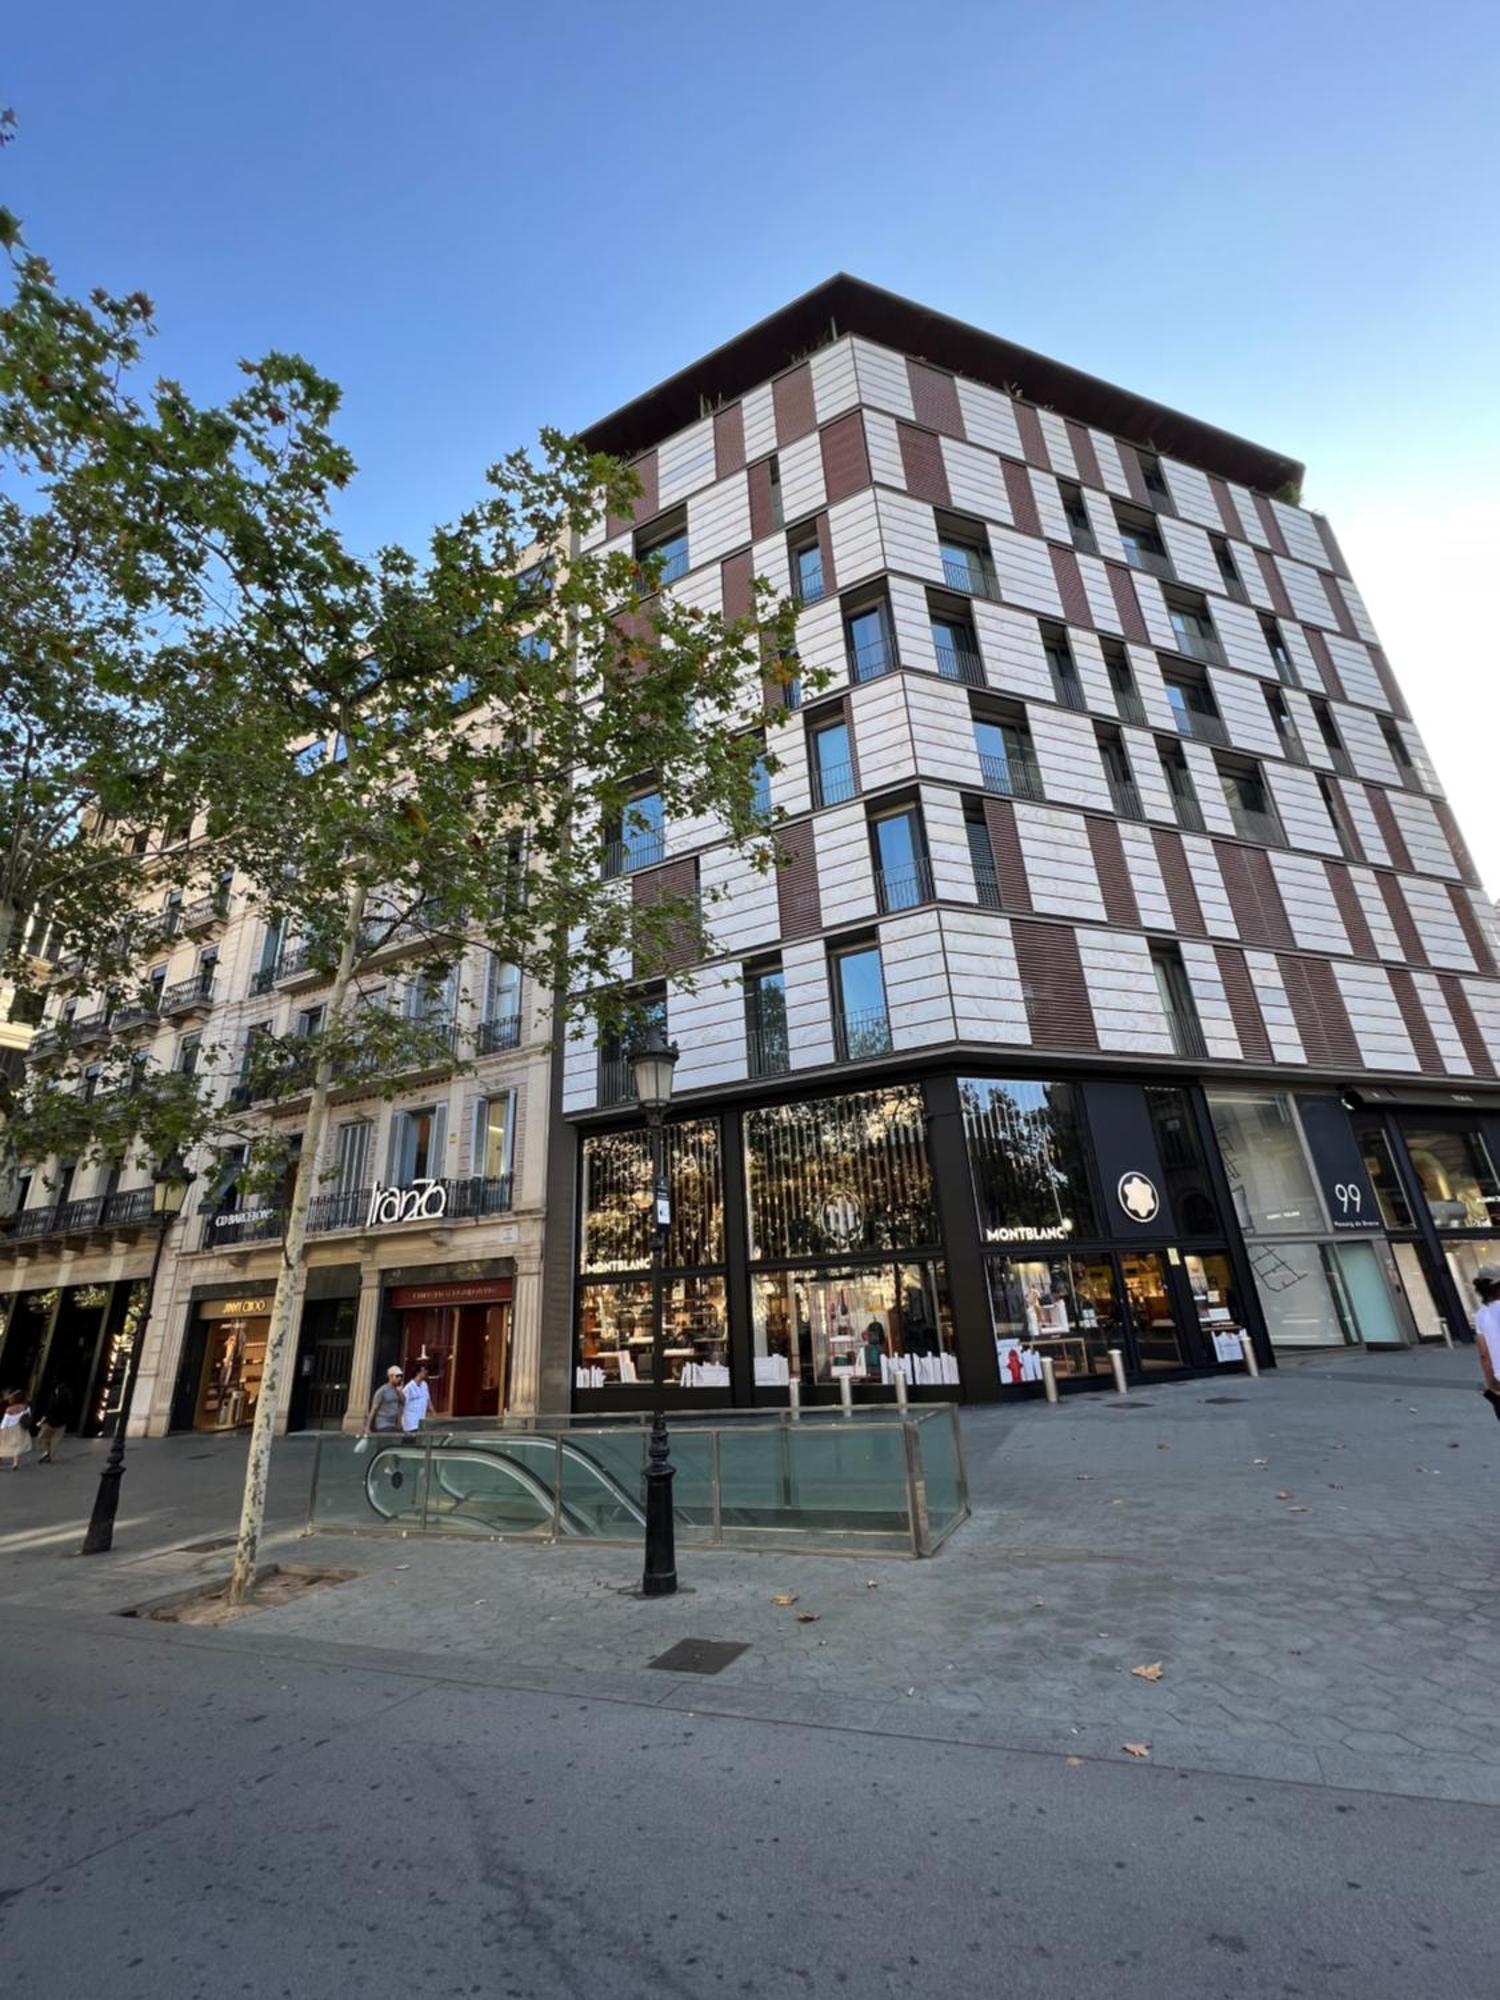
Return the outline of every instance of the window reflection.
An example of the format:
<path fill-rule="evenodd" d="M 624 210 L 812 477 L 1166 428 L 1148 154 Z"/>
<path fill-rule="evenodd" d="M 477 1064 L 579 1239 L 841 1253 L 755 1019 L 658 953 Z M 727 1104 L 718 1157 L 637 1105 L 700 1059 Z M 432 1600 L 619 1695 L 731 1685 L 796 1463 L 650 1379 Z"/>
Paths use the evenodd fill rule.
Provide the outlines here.
<path fill-rule="evenodd" d="M 583 1144 L 583 1225 L 579 1268 L 591 1273 L 647 1268 L 650 1262 L 651 1176 L 649 1144 L 643 1128 L 592 1135 Z M 668 1235 L 665 1262 L 670 1270 L 723 1263 L 723 1207 L 718 1122 L 707 1119 L 667 1124 L 663 1135 L 673 1204 L 673 1223 Z"/>
<path fill-rule="evenodd" d="M 653 1375 L 651 1287 L 647 1279 L 585 1285 L 581 1288 L 577 1386 L 591 1388 L 651 1384 Z M 704 1276 L 669 1279 L 663 1292 L 664 1382 L 682 1387 L 729 1387 L 724 1278 Z"/>
<path fill-rule="evenodd" d="M 1408 1151 L 1436 1227 L 1440 1229 L 1482 1229 L 1500 1226 L 1500 1186 L 1483 1139 L 1476 1131 L 1410 1130 L 1405 1134 Z"/>
<path fill-rule="evenodd" d="M 1112 1266 L 1108 1258 L 1064 1258 L 994 1258 L 987 1261 L 991 1303 L 1002 1389 L 1042 1379 L 1041 1361 L 1045 1355 L 1053 1361 L 1058 1379 L 1110 1374 L 1109 1348 L 1123 1346 L 1123 1326 Z"/>
<path fill-rule="evenodd" d="M 1069 1084 L 964 1079 L 959 1089 L 982 1236 L 991 1243 L 1094 1235 L 1095 1223 L 1075 1096 Z"/>
<path fill-rule="evenodd" d="M 858 1384 L 887 1385 L 898 1372 L 914 1385 L 958 1383 L 959 1375 L 944 1266 L 917 1262 L 874 1266 L 821 1266 L 806 1270 L 755 1274 L 753 1285 L 756 1386 L 780 1387 L 793 1378 L 816 1385 L 832 1385 L 846 1378 Z"/>
<path fill-rule="evenodd" d="M 1256 1094 L 1208 1092 L 1208 1106 L 1240 1228 L 1247 1234 L 1320 1231 L 1322 1223 L 1315 1186 L 1302 1146 L 1288 1096 L 1283 1093 Z"/>
<path fill-rule="evenodd" d="M 762 1259 L 847 1255 L 858 1250 L 898 1249 L 937 1242 L 938 1228 L 919 1088 L 911 1086 L 750 1110 L 744 1117 L 752 1257 Z"/>
<path fill-rule="evenodd" d="M 1414 1225 L 1411 1208 L 1400 1180 L 1388 1137 L 1381 1131 L 1367 1131 L 1359 1134 L 1359 1142 L 1366 1171 L 1376 1195 L 1382 1219 L 1388 1229 L 1411 1229 Z"/>
<path fill-rule="evenodd" d="M 1195 1124 L 1191 1102 L 1185 1089 L 1169 1086 L 1148 1086 L 1145 1095 L 1171 1202 L 1180 1232 L 1192 1236 L 1222 1234 L 1218 1213 Z"/>

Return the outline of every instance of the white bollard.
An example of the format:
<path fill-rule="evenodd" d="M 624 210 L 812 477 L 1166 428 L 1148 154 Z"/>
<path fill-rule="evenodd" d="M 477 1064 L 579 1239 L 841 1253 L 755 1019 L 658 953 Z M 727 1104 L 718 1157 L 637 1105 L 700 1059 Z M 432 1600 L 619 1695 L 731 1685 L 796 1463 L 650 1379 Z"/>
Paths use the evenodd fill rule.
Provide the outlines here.
<path fill-rule="evenodd" d="M 843 1411 L 846 1416 L 853 1414 L 852 1384 L 852 1378 L 847 1371 L 842 1371 L 839 1380 L 840 1395 Z"/>
<path fill-rule="evenodd" d="M 1112 1348 L 1108 1351 L 1116 1392 L 1122 1395 L 1128 1393 L 1122 1349 Z"/>
<path fill-rule="evenodd" d="M 1051 1404 L 1056 1404 L 1060 1401 L 1056 1380 L 1055 1359 L 1051 1356 L 1042 1356 L 1040 1362 L 1045 1399 Z"/>
<path fill-rule="evenodd" d="M 1448 1350 L 1454 1350 L 1455 1344 L 1451 1330 L 1444 1318 L 1441 1326 L 1442 1338 Z"/>
<path fill-rule="evenodd" d="M 788 1404 L 790 1419 L 795 1420 L 800 1419 L 801 1405 L 801 1387 L 800 1380 L 794 1376 L 789 1379 L 788 1386 Z"/>
<path fill-rule="evenodd" d="M 1259 1378 L 1261 1372 L 1254 1350 L 1252 1338 L 1247 1334 L 1241 1333 L 1239 1337 L 1239 1344 L 1247 1372 L 1252 1378 Z"/>
<path fill-rule="evenodd" d="M 908 1390 L 907 1381 L 904 1369 L 898 1365 L 893 1370 L 893 1381 L 895 1392 L 895 1397 L 898 1408 L 904 1411 L 908 1405 Z"/>

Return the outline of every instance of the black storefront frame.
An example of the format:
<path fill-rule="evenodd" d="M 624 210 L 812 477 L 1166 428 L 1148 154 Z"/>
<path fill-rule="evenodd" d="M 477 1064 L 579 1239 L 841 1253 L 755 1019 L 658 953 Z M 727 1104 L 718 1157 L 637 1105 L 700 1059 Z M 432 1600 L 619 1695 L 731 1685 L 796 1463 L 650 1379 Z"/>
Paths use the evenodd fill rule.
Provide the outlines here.
<path fill-rule="evenodd" d="M 1366 1131 L 1384 1136 L 1414 1226 L 1407 1228 L 1383 1228 L 1390 1243 L 1415 1245 L 1437 1309 L 1456 1340 L 1473 1343 L 1474 1326 L 1447 1259 L 1447 1244 L 1490 1242 L 1500 1240 L 1500 1225 L 1490 1229 L 1438 1229 L 1407 1146 L 1406 1121 L 1418 1120 L 1439 1130 L 1478 1131 L 1485 1142 L 1493 1169 L 1500 1174 L 1500 1112 L 1483 1103 L 1461 1106 L 1449 1104 L 1376 1103 L 1356 1095 L 1357 1111 L 1350 1117 L 1357 1143 Z"/>
<path fill-rule="evenodd" d="M 961 1383 L 912 1388 L 912 1399 L 989 1402 L 1040 1392 L 1039 1385 L 1002 1385 L 985 1261 L 992 1254 L 1108 1256 L 1127 1312 L 1119 1255 L 1134 1250 L 1162 1256 L 1175 1308 L 1188 1343 L 1207 1358 L 1171 1369 L 1129 1370 L 1133 1383 L 1201 1379 L 1237 1366 L 1218 1362 L 1203 1337 L 1184 1267 L 1169 1255 L 1224 1254 L 1228 1259 L 1242 1323 L 1262 1369 L 1276 1366 L 1200 1079 L 1170 1073 L 1135 1079 L 1056 1062 L 1042 1070 L 986 1052 L 962 1063 L 922 1064 L 900 1075 L 887 1071 L 820 1078 L 816 1090 L 763 1092 L 727 1103 L 684 1102 L 681 1119 L 714 1119 L 719 1129 L 725 1236 L 723 1264 L 667 1272 L 665 1277 L 724 1276 L 730 1380 L 728 1389 L 665 1389 L 670 1408 L 786 1407 L 787 1393 L 754 1384 L 753 1274 L 834 1264 L 851 1267 L 941 1263 L 945 1268 Z M 1090 1081 L 1179 1090 L 1185 1096 L 1219 1224 L 1212 1236 L 1162 1232 L 1097 1237 L 1090 1246 L 1070 1240 L 994 1246 L 983 1243 L 958 1091 L 962 1078 L 1004 1081 L 1065 1082 L 1076 1088 Z M 750 1260 L 743 1120 L 746 1111 L 764 1103 L 819 1100 L 901 1085 L 919 1087 L 937 1217 L 937 1242 L 912 1248 L 807 1259 Z M 570 1347 L 571 1408 L 581 1413 L 632 1412 L 653 1406 L 653 1385 L 592 1389 L 577 1387 L 583 1285 L 643 1280 L 650 1271 L 584 1273 L 576 1252 L 582 1236 L 583 1141 L 598 1132 L 636 1129 L 640 1121 L 628 1116 L 578 1125 L 574 1151 Z M 1089 1108 L 1080 1098 L 1080 1128 L 1085 1169 L 1096 1217 L 1113 1214 L 1103 1190 Z M 838 1387 L 803 1387 L 804 1403 L 837 1403 Z M 860 1384 L 859 1402 L 893 1401 L 894 1388 Z M 1068 1385 L 1070 1391 L 1111 1386 L 1101 1377 Z"/>

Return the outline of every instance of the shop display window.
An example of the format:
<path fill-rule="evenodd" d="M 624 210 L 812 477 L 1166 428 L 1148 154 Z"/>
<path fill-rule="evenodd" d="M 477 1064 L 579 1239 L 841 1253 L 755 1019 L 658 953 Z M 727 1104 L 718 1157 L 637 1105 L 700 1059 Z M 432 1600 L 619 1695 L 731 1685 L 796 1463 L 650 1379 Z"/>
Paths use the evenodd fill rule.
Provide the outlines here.
<path fill-rule="evenodd" d="M 899 1372 L 913 1387 L 960 1382 L 944 1268 L 941 1263 L 916 1262 L 862 1267 L 821 1266 L 806 1270 L 757 1273 L 752 1280 L 756 1387 L 783 1387 L 791 1379 L 824 1387 L 845 1378 L 860 1384 L 889 1385 Z"/>
<path fill-rule="evenodd" d="M 581 1286 L 577 1385 L 582 1388 L 604 1388 L 652 1384 L 653 1373 L 651 1285 L 649 1279 L 633 1279 Z M 675 1277 L 664 1282 L 664 1382 L 684 1388 L 730 1387 L 725 1283 L 723 1277 Z"/>
<path fill-rule="evenodd" d="M 1475 1131 L 1434 1129 L 1405 1131 L 1407 1149 L 1434 1224 L 1440 1230 L 1500 1230 L 1500 1184 L 1483 1138 Z"/>
<path fill-rule="evenodd" d="M 583 1224 L 579 1268 L 592 1274 L 647 1268 L 651 1259 L 652 1179 L 648 1136 L 643 1128 L 588 1136 L 583 1145 Z M 718 1123 L 711 1119 L 671 1122 L 664 1128 L 664 1147 L 674 1214 L 664 1256 L 667 1268 L 690 1268 L 723 1263 L 723 1197 Z"/>
<path fill-rule="evenodd" d="M 1239 1336 L 1248 1331 L 1236 1298 L 1232 1267 L 1226 1254 L 1219 1252 L 1183 1253 L 1182 1262 L 1204 1344 L 1219 1362 L 1237 1362 L 1243 1359 Z"/>
<path fill-rule="evenodd" d="M 1314 1243 L 1248 1244 L 1247 1254 L 1272 1347 L 1325 1347 L 1343 1345 L 1348 1336 L 1330 1280 L 1324 1248 Z"/>
<path fill-rule="evenodd" d="M 1096 1231 L 1077 1102 L 1072 1086 L 1062 1083 L 965 1079 L 958 1086 L 982 1237 L 990 1243 L 1091 1237 Z"/>
<path fill-rule="evenodd" d="M 752 1258 L 767 1260 L 804 1257 L 846 1257 L 861 1251 L 901 1250 L 936 1243 L 939 1234 L 920 1089 L 906 1086 L 811 1101 L 751 1109 L 744 1121 Z"/>
<path fill-rule="evenodd" d="M 270 1321 L 268 1317 L 217 1317 L 210 1324 L 192 1426 L 201 1430 L 240 1428 L 252 1422 L 263 1376 Z"/>
<path fill-rule="evenodd" d="M 1184 1366 L 1185 1358 L 1165 1261 L 1159 1253 L 1149 1252 L 1122 1254 L 1121 1266 L 1140 1368 L 1144 1371 L 1174 1369 Z M 1205 1272 L 1209 1259 L 1184 1257 L 1194 1288 L 1195 1304 L 1201 1296 L 1200 1319 L 1207 1308 L 1215 1304 Z"/>
<path fill-rule="evenodd" d="M 1408 1230 L 1415 1226 L 1413 1214 L 1400 1180 L 1387 1136 L 1382 1131 L 1371 1130 L 1359 1133 L 1359 1143 L 1364 1166 L 1375 1193 L 1383 1222 L 1389 1230 Z"/>
<path fill-rule="evenodd" d="M 1281 1092 L 1250 1093 L 1208 1091 L 1207 1103 L 1240 1228 L 1245 1236 L 1318 1233 L 1324 1226 L 1316 1188 L 1289 1097 Z"/>
<path fill-rule="evenodd" d="M 1474 1276 L 1482 1267 L 1500 1265 L 1500 1237 L 1492 1239 L 1448 1244 L 1445 1255 L 1471 1325 L 1481 1303 L 1474 1285 Z"/>
<path fill-rule="evenodd" d="M 1040 1257 L 987 1259 L 991 1305 L 1002 1389 L 1042 1379 L 1041 1359 L 1051 1357 L 1058 1379 L 1110 1375 L 1109 1349 L 1123 1347 L 1124 1329 L 1112 1262 L 1107 1258 Z"/>

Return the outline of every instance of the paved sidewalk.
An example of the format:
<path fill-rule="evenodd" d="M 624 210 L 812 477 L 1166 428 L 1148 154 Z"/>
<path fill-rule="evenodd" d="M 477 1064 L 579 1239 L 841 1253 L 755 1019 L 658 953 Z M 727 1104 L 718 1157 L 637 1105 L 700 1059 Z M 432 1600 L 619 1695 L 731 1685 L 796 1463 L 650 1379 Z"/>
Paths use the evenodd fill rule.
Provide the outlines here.
<path fill-rule="evenodd" d="M 1126 1743 L 1146 1744 L 1157 1764 L 1427 1797 L 1500 1804 L 1500 1735 L 1494 1727 L 1494 1667 L 1500 1653 L 1496 1496 L 1500 1491 L 1500 1431 L 1478 1393 L 1471 1352 L 1310 1358 L 1254 1382 L 1235 1376 L 1039 1406 L 968 1411 L 964 1424 L 975 1517 L 933 1562 L 681 1552 L 682 1594 L 650 1605 L 630 1595 L 640 1563 L 631 1550 L 285 1536 L 271 1553 L 359 1568 L 360 1579 L 213 1634 L 136 1626 L 142 1641 L 337 1659 L 464 1684 L 530 1688 L 766 1720 L 1129 1761 Z M 33 1538 L 12 1557 L 11 1519 L 54 1502 L 37 1467 L 0 1489 L 0 1603 L 89 1619 L 223 1569 L 224 1555 L 160 1552 L 124 1533 L 116 1556 L 89 1565 Z M 132 1448 L 148 1530 L 169 1523 L 182 1540 L 210 1538 L 233 1522 L 218 1461 L 211 1505 L 186 1535 L 182 1502 L 164 1498 L 203 1469 L 172 1443 Z M 715 1679 L 687 1679 L 650 1671 L 649 1660 L 684 1635 L 741 1642 L 749 1649 Z M 278 1504 L 294 1518 L 297 1441 L 280 1458 Z M 1130 1671 L 1161 1663 L 1157 1681 Z"/>

